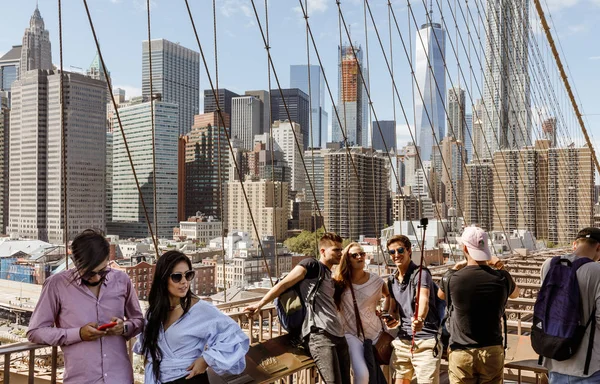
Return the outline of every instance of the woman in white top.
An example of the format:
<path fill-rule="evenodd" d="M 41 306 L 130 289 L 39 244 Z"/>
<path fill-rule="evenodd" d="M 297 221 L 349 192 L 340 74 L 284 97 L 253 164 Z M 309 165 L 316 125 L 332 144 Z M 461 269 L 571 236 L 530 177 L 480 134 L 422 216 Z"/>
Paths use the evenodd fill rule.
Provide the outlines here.
<path fill-rule="evenodd" d="M 362 247 L 357 242 L 352 242 L 343 251 L 340 263 L 334 277 L 336 284 L 336 291 L 334 298 L 342 316 L 345 334 L 349 348 L 355 384 L 367 384 L 369 380 L 369 374 L 364 356 L 362 335 L 358 336 L 355 311 L 350 286 L 352 284 L 357 303 L 365 337 L 372 340 L 374 345 L 384 329 L 382 322 L 378 315 L 376 308 L 380 303 L 382 296 L 389 296 L 388 289 L 382 278 L 365 270 L 366 255 Z"/>

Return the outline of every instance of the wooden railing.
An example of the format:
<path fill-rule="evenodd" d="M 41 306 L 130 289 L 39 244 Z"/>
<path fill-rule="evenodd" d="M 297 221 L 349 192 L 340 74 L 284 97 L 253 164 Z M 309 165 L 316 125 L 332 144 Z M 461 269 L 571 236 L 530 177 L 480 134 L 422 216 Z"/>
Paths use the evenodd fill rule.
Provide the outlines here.
<path fill-rule="evenodd" d="M 10 384 L 11 368 L 11 363 L 14 355 L 18 358 L 28 357 L 28 369 L 27 374 L 28 380 L 28 384 L 35 384 L 35 379 L 39 372 L 36 372 L 36 351 L 51 349 L 49 369 L 50 369 L 50 383 L 55 384 L 57 380 L 58 354 L 57 347 L 50 347 L 46 345 L 37 344 L 26 342 L 22 342 L 0 347 L 0 354 L 3 358 L 3 384 Z"/>

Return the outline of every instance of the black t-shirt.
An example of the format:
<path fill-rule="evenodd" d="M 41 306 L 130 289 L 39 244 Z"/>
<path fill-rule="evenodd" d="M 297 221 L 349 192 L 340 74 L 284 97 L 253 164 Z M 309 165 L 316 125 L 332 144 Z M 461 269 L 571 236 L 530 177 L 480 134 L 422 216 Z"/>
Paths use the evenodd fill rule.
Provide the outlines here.
<path fill-rule="evenodd" d="M 467 266 L 453 274 L 450 280 L 450 297 L 453 308 L 449 322 L 450 342 L 450 349 L 478 348 L 499 345 L 503 345 L 502 318 L 508 297 L 515 289 L 515 282 L 507 271 L 493 269 L 488 266 Z M 449 293 L 445 292 L 447 298 Z"/>

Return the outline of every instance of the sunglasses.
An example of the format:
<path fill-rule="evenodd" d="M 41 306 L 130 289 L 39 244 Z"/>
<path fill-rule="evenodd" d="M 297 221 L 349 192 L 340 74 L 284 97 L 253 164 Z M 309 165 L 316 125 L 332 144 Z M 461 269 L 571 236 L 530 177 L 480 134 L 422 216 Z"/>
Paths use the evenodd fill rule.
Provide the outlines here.
<path fill-rule="evenodd" d="M 359 256 L 360 256 L 364 258 L 366 255 L 367 254 L 363 251 L 356 253 L 352 253 L 348 254 L 353 258 L 355 259 Z"/>
<path fill-rule="evenodd" d="M 110 272 L 111 268 L 110 267 L 106 267 L 101 270 L 97 271 L 90 271 L 85 273 L 82 277 L 83 280 L 88 280 L 88 281 L 93 278 L 97 275 L 101 278 L 104 278 Z"/>
<path fill-rule="evenodd" d="M 183 273 L 181 272 L 172 273 L 170 276 L 171 280 L 175 283 L 180 283 L 185 275 L 185 278 L 188 282 L 192 280 L 195 276 L 196 271 L 192 270 L 190 270 Z"/>
<path fill-rule="evenodd" d="M 389 255 L 395 255 L 396 253 L 400 255 L 405 253 L 405 249 L 404 247 L 400 247 L 396 249 L 389 249 L 388 251 Z"/>

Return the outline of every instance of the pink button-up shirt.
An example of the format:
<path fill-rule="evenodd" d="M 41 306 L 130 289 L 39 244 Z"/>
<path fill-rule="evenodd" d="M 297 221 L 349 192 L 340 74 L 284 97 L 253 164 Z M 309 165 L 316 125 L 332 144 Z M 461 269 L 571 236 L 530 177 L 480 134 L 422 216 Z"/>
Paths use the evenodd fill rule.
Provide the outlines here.
<path fill-rule="evenodd" d="M 30 341 L 36 343 L 60 346 L 64 354 L 65 362 L 64 383 L 90 383 L 133 384 L 133 374 L 125 341 L 140 333 L 143 326 L 143 318 L 138 299 L 130 279 L 124 272 L 112 269 L 107 275 L 97 297 L 82 283 L 80 277 L 74 280 L 75 270 L 64 271 L 52 276 L 45 281 L 38 303 L 30 320 L 27 336 Z M 124 319 L 128 331 L 122 336 L 106 336 L 94 341 L 82 341 L 79 332 L 80 328 L 90 322 L 95 322 L 101 325 L 109 322 L 112 317 Z"/>

